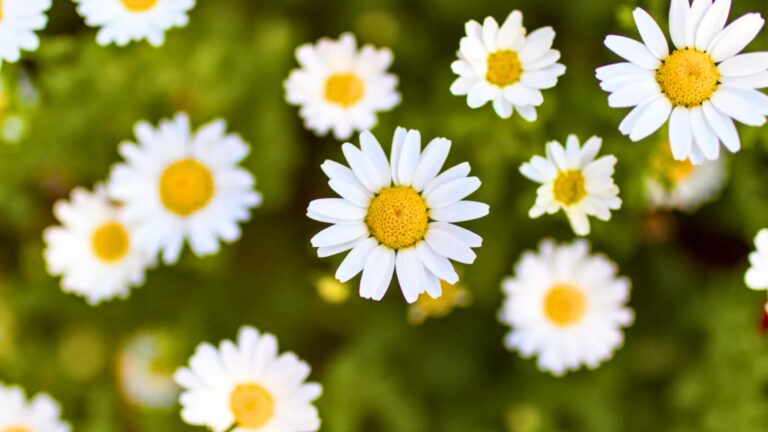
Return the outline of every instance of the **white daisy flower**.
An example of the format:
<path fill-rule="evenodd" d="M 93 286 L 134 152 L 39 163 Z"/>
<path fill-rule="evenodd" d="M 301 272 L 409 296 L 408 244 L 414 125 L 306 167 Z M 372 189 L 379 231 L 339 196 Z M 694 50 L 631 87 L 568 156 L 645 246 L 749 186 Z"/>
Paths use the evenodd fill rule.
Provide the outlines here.
<path fill-rule="evenodd" d="M 556 61 L 560 59 L 560 51 L 551 49 L 555 34 L 551 27 L 540 28 L 527 35 L 522 23 L 523 17 L 521 12 L 516 10 L 511 13 L 500 27 L 494 17 L 487 17 L 482 25 L 472 19 L 465 25 L 466 36 L 461 39 L 458 59 L 452 63 L 451 68 L 459 77 L 453 83 L 450 90 L 453 95 L 466 96 L 469 107 L 475 109 L 492 101 L 495 112 L 502 118 L 509 118 L 515 110 L 527 121 L 535 121 L 537 117 L 536 107 L 543 103 L 542 89 L 549 89 L 556 85 L 559 77 L 565 73 L 566 67 Z"/>
<path fill-rule="evenodd" d="M 315 44 L 304 44 L 296 50 L 296 57 L 301 67 L 292 71 L 284 85 L 288 103 L 301 107 L 300 114 L 305 123 L 305 127 L 320 136 L 326 135 L 332 130 L 335 137 L 340 140 L 348 139 L 354 132 L 373 128 L 377 123 L 377 112 L 391 110 L 400 103 L 401 97 L 397 91 L 398 77 L 387 72 L 393 60 L 393 53 L 388 48 L 378 49 L 366 44 L 358 51 L 355 36 L 350 33 L 345 33 L 337 40 L 322 38 Z"/>
<path fill-rule="evenodd" d="M 641 8 L 634 9 L 634 18 L 644 43 L 620 36 L 607 36 L 605 45 L 628 62 L 597 68 L 597 76 L 603 89 L 610 93 L 609 104 L 613 108 L 635 107 L 620 124 L 619 130 L 633 141 L 639 141 L 649 136 L 669 120 L 669 135 L 672 153 L 676 160 L 690 159 L 694 164 L 717 159 L 720 153 L 720 141 L 730 152 L 737 152 L 741 147 L 739 135 L 733 120 L 752 126 L 763 126 L 768 114 L 768 97 L 756 89 L 768 87 L 768 52 L 739 54 L 756 36 L 764 24 L 762 17 L 755 13 L 745 15 L 726 26 L 732 0 L 694 0 L 690 7 L 687 0 L 672 0 L 669 19 L 669 29 L 674 48 L 670 50 L 665 35 L 650 15 Z"/>
<path fill-rule="evenodd" d="M 594 136 L 587 140 L 582 148 L 576 135 L 568 135 L 565 149 L 557 140 L 546 143 L 546 157 L 535 156 L 520 167 L 520 171 L 525 177 L 543 185 L 538 188 L 536 202 L 529 212 L 530 218 L 537 218 L 546 213 L 553 214 L 562 209 L 567 216 L 572 228 L 577 235 L 583 236 L 590 234 L 590 224 L 588 216 L 594 216 L 603 221 L 610 221 L 610 211 L 621 208 L 622 200 L 618 197 L 619 191 L 612 178 L 617 160 L 615 156 L 609 155 L 595 159 L 602 145 L 602 139 Z"/>
<path fill-rule="evenodd" d="M 0 0 L 0 61 L 17 62 L 21 56 L 21 50 L 36 51 L 39 47 L 39 38 L 35 32 L 44 29 L 49 21 L 46 13 L 52 6 L 52 0 Z"/>
<path fill-rule="evenodd" d="M 44 255 L 49 273 L 56 276 L 62 276 L 61 285 L 63 290 L 83 297 L 92 305 L 116 298 L 125 298 L 129 295 L 131 286 L 142 286 L 145 279 L 145 270 L 154 263 L 135 243 L 136 224 L 128 221 L 121 207 L 108 199 L 104 188 L 100 184 L 92 194 L 81 187 L 72 191 L 70 201 L 59 200 L 54 207 L 54 214 L 62 225 L 47 228 L 43 234 L 46 245 Z"/>
<path fill-rule="evenodd" d="M 139 122 L 134 129 L 139 144 L 127 142 L 120 145 L 119 151 L 126 161 L 113 167 L 108 187 L 111 196 L 124 203 L 126 216 L 139 224 L 135 232 L 137 244 L 154 257 L 160 250 L 165 264 L 177 263 L 184 241 L 188 240 L 193 252 L 199 256 L 218 253 L 221 240 L 231 244 L 242 235 L 238 223 L 247 221 L 250 217 L 250 209 L 260 204 L 262 196 L 254 190 L 255 181 L 252 175 L 237 165 L 249 154 L 249 146 L 237 135 L 226 133 L 226 123 L 222 120 L 211 122 L 193 134 L 187 114 L 179 114 L 172 120 L 163 120 L 156 129 L 146 122 Z"/>
<path fill-rule="evenodd" d="M 634 317 L 633 311 L 626 306 L 629 299 L 630 281 L 623 277 L 617 277 L 617 266 L 603 255 L 590 255 L 589 244 L 583 239 L 567 245 L 558 245 L 546 239 L 540 245 L 538 253 L 531 251 L 525 252 L 515 267 L 515 275 L 503 281 L 503 290 L 507 296 L 500 312 L 500 320 L 512 328 L 505 338 L 505 344 L 509 350 L 518 350 L 523 358 L 537 357 L 538 368 L 559 376 L 570 370 L 576 370 L 584 365 L 593 370 L 612 356 L 614 351 L 622 345 L 624 339 L 622 329 L 632 324 Z"/>
<path fill-rule="evenodd" d="M 175 375 L 176 382 L 185 390 L 180 397 L 182 419 L 190 425 L 206 426 L 216 432 L 230 431 L 237 432 L 304 432 L 317 431 L 321 425 L 318 413 L 312 402 L 321 395 L 322 389 L 319 384 L 306 381 L 311 369 L 292 352 L 278 354 L 277 338 L 270 334 L 261 334 L 252 327 L 243 327 L 239 332 L 237 344 L 227 339 L 221 342 L 218 349 L 207 343 L 200 344 L 189 362 L 189 367 L 179 369 Z"/>
<path fill-rule="evenodd" d="M 27 402 L 24 391 L 18 387 L 9 387 L 0 384 L 0 431 L 7 432 L 68 432 L 72 429 L 68 424 L 61 420 L 61 408 L 51 397 L 45 394 L 39 394 Z"/>
<path fill-rule="evenodd" d="M 472 249 L 481 246 L 483 238 L 453 223 L 476 219 L 488 215 L 489 205 L 463 199 L 478 189 L 481 183 L 477 177 L 467 177 L 470 171 L 469 163 L 462 163 L 438 175 L 447 158 L 451 142 L 444 138 L 433 139 L 422 152 L 420 131 L 398 128 L 395 132 L 389 161 L 375 137 L 368 130 L 360 134 L 361 150 L 348 142 L 341 147 L 351 169 L 328 160 L 321 167 L 330 180 L 329 185 L 341 198 L 317 199 L 309 204 L 307 216 L 332 225 L 311 238 L 312 245 L 318 249 L 318 256 L 325 257 L 351 250 L 337 270 L 336 278 L 344 283 L 362 271 L 359 296 L 380 301 L 385 295 L 395 271 L 406 302 L 413 303 L 423 291 L 435 299 L 441 295 L 440 279 L 455 285 L 459 278 L 449 259 L 468 264 L 474 262 L 476 256 Z"/>
<path fill-rule="evenodd" d="M 745 274 L 745 282 L 748 287 L 755 290 L 768 290 L 768 229 L 761 229 L 755 238 L 755 244 L 756 250 L 749 254 L 750 267 Z"/>
<path fill-rule="evenodd" d="M 118 356 L 117 374 L 121 390 L 125 398 L 131 403 L 138 406 L 148 408 L 166 408 L 175 405 L 179 394 L 179 390 L 173 378 L 174 369 L 169 366 L 173 364 L 176 340 L 168 333 L 160 331 L 149 331 L 145 330 L 131 337 L 122 347 Z"/>
<path fill-rule="evenodd" d="M 174 27 L 183 27 L 187 25 L 189 20 L 188 13 L 195 6 L 196 0 L 74 0 L 78 5 L 77 10 L 80 15 L 84 17 L 87 25 L 100 28 L 97 34 L 97 44 L 104 46 L 114 43 L 123 47 L 132 41 L 139 41 L 145 39 L 154 46 L 162 46 L 165 40 L 165 32 Z"/>

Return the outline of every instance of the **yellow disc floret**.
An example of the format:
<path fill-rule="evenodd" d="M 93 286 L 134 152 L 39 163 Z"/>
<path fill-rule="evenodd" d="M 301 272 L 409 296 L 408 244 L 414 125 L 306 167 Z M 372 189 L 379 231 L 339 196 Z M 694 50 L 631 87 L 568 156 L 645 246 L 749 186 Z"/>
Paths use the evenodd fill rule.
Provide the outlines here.
<path fill-rule="evenodd" d="M 719 71 L 715 62 L 711 56 L 705 52 L 690 48 L 675 51 L 665 59 L 656 72 L 656 80 L 659 84 L 662 91 L 674 106 L 681 106 L 690 108 L 699 106 L 709 99 L 717 89 L 720 77 Z"/>
<path fill-rule="evenodd" d="M 516 52 L 509 50 L 499 50 L 489 55 L 487 59 L 487 67 L 486 80 L 491 83 L 499 87 L 503 87 L 514 84 L 519 81 L 522 74 L 522 65 Z"/>
<path fill-rule="evenodd" d="M 423 239 L 428 227 L 429 220 L 426 202 L 414 189 L 408 186 L 396 186 L 384 189 L 372 200 L 369 206 L 365 221 L 372 236 L 382 244 L 392 249 L 397 250 L 412 246 Z"/>
<path fill-rule="evenodd" d="M 244 384 L 236 387 L 232 392 L 230 396 L 230 408 L 235 419 L 236 426 L 240 428 L 254 429 L 259 428 L 267 424 L 274 414 L 274 399 L 270 392 L 263 387 L 257 384 Z"/>
<path fill-rule="evenodd" d="M 365 90 L 365 86 L 363 81 L 358 76 L 353 73 L 337 73 L 332 75 L 326 80 L 325 87 L 325 98 L 330 102 L 341 106 L 345 108 L 349 108 L 357 103 L 363 98 Z"/>
<path fill-rule="evenodd" d="M 115 262 L 120 260 L 128 253 L 130 245 L 130 241 L 128 233 L 124 226 L 117 222 L 111 221 L 103 224 L 93 231 L 91 238 L 92 248 L 94 254 L 99 260 L 109 263 Z"/>
<path fill-rule="evenodd" d="M 159 187 L 160 197 L 163 204 L 168 210 L 182 217 L 188 216 L 204 208 L 210 201 L 214 194 L 214 179 L 209 169 L 198 161 L 191 159 L 184 159 L 173 163 L 166 168 L 160 178 Z"/>
<path fill-rule="evenodd" d="M 568 326 L 576 323 L 582 319 L 586 311 L 587 305 L 586 298 L 581 290 L 571 285 L 565 284 L 556 284 L 549 289 L 544 298 L 544 313 L 547 319 L 556 325 L 561 326 Z"/>
<path fill-rule="evenodd" d="M 152 9 L 157 4 L 159 0 L 120 0 L 125 7 L 125 8 L 132 12 L 143 12 Z"/>
<path fill-rule="evenodd" d="M 553 193 L 555 200 L 566 206 L 575 204 L 581 201 L 586 195 L 586 190 L 585 179 L 581 171 L 577 170 L 569 170 L 560 172 L 555 179 L 553 187 Z"/>

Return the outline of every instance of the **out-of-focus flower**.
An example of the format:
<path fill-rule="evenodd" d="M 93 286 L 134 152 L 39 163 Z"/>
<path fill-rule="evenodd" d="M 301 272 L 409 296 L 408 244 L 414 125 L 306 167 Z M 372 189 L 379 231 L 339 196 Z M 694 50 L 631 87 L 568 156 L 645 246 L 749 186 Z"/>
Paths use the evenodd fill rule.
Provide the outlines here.
<path fill-rule="evenodd" d="M 413 324 L 421 324 L 428 318 L 441 318 L 446 316 L 452 312 L 456 307 L 465 307 L 470 303 L 471 297 L 470 292 L 465 288 L 461 286 L 441 281 L 442 295 L 438 298 L 432 298 L 427 293 L 422 293 L 414 304 L 410 305 L 408 312 L 408 319 Z"/>
<path fill-rule="evenodd" d="M 252 327 L 242 327 L 236 344 L 229 340 L 222 341 L 218 349 L 207 343 L 202 343 L 189 361 L 189 368 L 180 368 L 175 375 L 176 382 L 185 389 L 180 398 L 182 419 L 191 425 L 206 426 L 216 432 L 222 432 L 234 427 L 237 432 L 258 431 L 307 432 L 319 430 L 320 424 L 318 413 L 312 402 L 321 395 L 322 389 L 318 383 L 306 382 L 311 368 L 291 352 L 278 354 L 277 338 L 270 334 L 261 334 Z"/>
<path fill-rule="evenodd" d="M 749 254 L 750 267 L 745 274 L 745 284 L 750 288 L 756 290 L 768 290 L 768 229 L 761 229 L 756 236 L 754 241 L 756 250 Z"/>
<path fill-rule="evenodd" d="M 535 121 L 537 117 L 536 107 L 543 103 L 542 89 L 549 89 L 556 85 L 559 77 L 566 72 L 565 66 L 557 62 L 560 58 L 560 51 L 551 49 L 555 35 L 554 30 L 550 27 L 540 28 L 527 35 L 523 22 L 523 14 L 519 11 L 513 11 L 500 26 L 493 17 L 487 17 L 482 25 L 473 19 L 465 24 L 466 36 L 461 39 L 458 59 L 452 63 L 451 68 L 459 77 L 453 83 L 450 90 L 453 95 L 467 96 L 467 102 L 470 108 L 478 108 L 492 101 L 495 112 L 502 118 L 509 118 L 515 110 L 527 121 Z"/>
<path fill-rule="evenodd" d="M 394 74 L 386 73 L 393 60 L 392 52 L 386 48 L 377 50 L 372 45 L 365 45 L 358 51 L 355 36 L 350 33 L 345 33 L 337 40 L 322 38 L 315 44 L 306 44 L 299 47 L 295 53 L 301 68 L 293 70 L 285 82 L 286 99 L 291 105 L 301 106 L 300 115 L 304 120 L 306 128 L 323 137 L 331 131 L 338 140 L 348 139 L 354 132 L 373 128 L 377 123 L 377 112 L 390 110 L 400 103 L 401 98 L 397 90 L 398 79 Z"/>
<path fill-rule="evenodd" d="M 482 182 L 476 177 L 468 177 L 470 164 L 462 163 L 438 175 L 447 158 L 451 144 L 446 138 L 434 138 L 422 152 L 420 131 L 398 128 L 394 135 L 390 161 L 375 137 L 368 130 L 360 134 L 361 148 L 345 142 L 342 149 L 351 169 L 332 161 L 326 161 L 321 167 L 330 180 L 329 185 L 341 198 L 319 199 L 309 203 L 307 214 L 312 219 L 333 224 L 310 239 L 320 258 L 350 251 L 336 272 L 336 278 L 342 282 L 348 281 L 362 271 L 359 294 L 364 298 L 382 300 L 395 273 L 406 301 L 413 304 L 424 291 L 434 298 L 441 296 L 440 279 L 455 284 L 459 278 L 450 260 L 471 264 L 477 258 L 472 249 L 481 246 L 483 238 L 453 223 L 476 219 L 488 215 L 489 205 L 463 199 L 478 189 Z"/>
<path fill-rule="evenodd" d="M 506 411 L 505 421 L 508 432 L 537 432 L 542 430 L 543 422 L 543 417 L 542 410 L 534 404 L 519 404 L 511 407 Z"/>
<path fill-rule="evenodd" d="M 173 406 L 177 400 L 179 390 L 173 379 L 175 360 L 177 350 L 174 338 L 166 332 L 156 331 L 142 331 L 128 339 L 119 351 L 117 372 L 121 390 L 126 400 L 135 405 L 144 408 L 167 408 Z"/>
<path fill-rule="evenodd" d="M 193 133 L 187 114 L 179 114 L 172 120 L 163 120 L 156 129 L 143 120 L 134 127 L 138 143 L 125 142 L 120 145 L 119 151 L 126 161 L 113 167 L 108 186 L 110 196 L 124 204 L 126 218 L 138 224 L 135 233 L 137 245 L 153 257 L 161 252 L 164 263 L 171 264 L 178 261 L 184 242 L 188 241 L 194 253 L 200 256 L 215 254 L 220 250 L 220 239 L 229 244 L 240 238 L 241 230 L 238 224 L 250 219 L 250 210 L 261 203 L 261 195 L 254 190 L 255 180 L 250 173 L 237 165 L 249 154 L 249 147 L 238 135 L 226 133 L 226 123 L 222 120 L 213 121 Z"/>
<path fill-rule="evenodd" d="M 628 279 L 616 275 L 616 265 L 602 255 L 590 255 L 589 244 L 583 239 L 567 245 L 558 245 L 548 240 L 542 242 L 538 252 L 526 251 L 515 267 L 515 275 L 503 281 L 503 290 L 507 297 L 500 312 L 500 320 L 512 328 L 505 339 L 506 348 L 519 351 L 524 358 L 538 356 L 538 368 L 560 376 L 571 370 L 576 370 L 585 365 L 591 369 L 597 368 L 602 362 L 612 357 L 613 353 L 624 341 L 622 328 L 630 325 L 634 319 L 633 311 L 626 305 L 629 299 L 630 283 Z"/>
<path fill-rule="evenodd" d="M 29 51 L 34 51 L 38 49 L 40 41 L 35 31 L 43 30 L 48 22 L 47 12 L 52 4 L 52 0 L 1 0 L 0 5 L 0 49 L 0 61 L 16 62 L 20 59 L 22 50 Z"/>
<path fill-rule="evenodd" d="M 350 289 L 347 284 L 340 282 L 331 276 L 323 276 L 317 280 L 316 287 L 318 294 L 326 303 L 333 304 L 340 304 L 346 302 L 350 295 Z"/>
<path fill-rule="evenodd" d="M 68 424 L 61 420 L 61 408 L 51 397 L 45 394 L 39 394 L 28 401 L 23 390 L 15 386 L 11 387 L 0 384 L 0 431 L 7 432 L 68 432 L 72 429 Z"/>
<path fill-rule="evenodd" d="M 81 382 L 91 380 L 101 372 L 105 365 L 106 355 L 105 338 L 95 327 L 78 326 L 66 332 L 58 344 L 58 359 L 62 369 L 68 378 Z"/>

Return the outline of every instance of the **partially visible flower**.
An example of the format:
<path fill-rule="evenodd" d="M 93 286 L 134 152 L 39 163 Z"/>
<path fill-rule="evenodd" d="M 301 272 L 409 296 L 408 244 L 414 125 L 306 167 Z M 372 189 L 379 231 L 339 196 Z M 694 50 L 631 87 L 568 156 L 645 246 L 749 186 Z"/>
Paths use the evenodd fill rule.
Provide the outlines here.
<path fill-rule="evenodd" d="M 373 128 L 377 123 L 377 112 L 390 110 L 400 103 L 401 97 L 397 91 L 398 77 L 387 72 L 393 60 L 392 52 L 386 48 L 376 50 L 372 45 L 365 45 L 358 50 L 355 35 L 345 32 L 338 40 L 323 38 L 315 44 L 304 44 L 296 50 L 296 57 L 301 67 L 292 71 L 285 83 L 286 98 L 289 103 L 301 107 L 300 114 L 305 123 L 305 127 L 320 136 L 326 135 L 331 131 L 338 140 L 348 139 L 355 132 Z"/>
<path fill-rule="evenodd" d="M 465 288 L 461 286 L 441 281 L 442 295 L 438 298 L 432 298 L 426 293 L 422 293 L 416 302 L 409 306 L 408 311 L 408 320 L 413 324 L 420 324 L 429 318 L 441 318 L 446 316 L 452 312 L 455 308 L 469 305 L 471 298 L 470 292 Z"/>
<path fill-rule="evenodd" d="M 0 384 L 0 431 L 7 432 L 69 432 L 71 429 L 69 425 L 61 419 L 61 409 L 57 402 L 46 394 L 39 394 L 28 401 L 23 390 L 15 386 L 11 387 Z"/>
<path fill-rule="evenodd" d="M 761 229 L 756 236 L 754 241 L 756 250 L 749 254 L 750 267 L 745 274 L 745 284 L 750 288 L 756 290 L 768 290 L 768 229 Z"/>
<path fill-rule="evenodd" d="M 39 48 L 39 38 L 35 32 L 44 29 L 48 22 L 47 11 L 51 8 L 52 0 L 1 0 L 0 5 L 0 62 L 5 61 L 14 63 L 20 60 L 22 50 L 35 51 Z"/>
<path fill-rule="evenodd" d="M 323 276 L 317 280 L 316 285 L 317 292 L 323 301 L 330 304 L 340 304 L 346 302 L 350 295 L 350 289 L 348 285 L 337 280 L 331 276 Z"/>
<path fill-rule="evenodd" d="M 602 139 L 598 137 L 590 137 L 582 148 L 576 135 L 569 135 L 565 149 L 558 141 L 552 141 L 546 144 L 546 157 L 535 156 L 520 167 L 520 171 L 525 177 L 543 185 L 538 188 L 536 201 L 529 213 L 530 218 L 537 218 L 546 213 L 553 214 L 562 209 L 566 214 L 575 233 L 581 237 L 590 233 L 589 215 L 604 221 L 610 220 L 610 210 L 618 210 L 623 202 L 618 196 L 620 190 L 613 182 L 614 169 L 617 159 L 612 154 L 595 159 L 602 145 Z"/>
<path fill-rule="evenodd" d="M 170 334 L 160 331 L 141 331 L 128 339 L 119 351 L 117 372 L 120 385 L 124 397 L 133 404 L 145 408 L 167 408 L 173 406 L 177 400 L 179 390 L 173 379 L 176 349 L 175 340 Z"/>

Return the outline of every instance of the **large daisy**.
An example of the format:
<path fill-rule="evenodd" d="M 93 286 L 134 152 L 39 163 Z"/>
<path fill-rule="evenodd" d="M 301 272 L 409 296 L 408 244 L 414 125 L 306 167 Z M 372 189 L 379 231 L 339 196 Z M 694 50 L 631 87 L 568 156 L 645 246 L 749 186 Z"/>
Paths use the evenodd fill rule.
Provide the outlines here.
<path fill-rule="evenodd" d="M 175 375 L 176 381 L 184 390 L 180 398 L 183 420 L 192 425 L 206 426 L 216 432 L 307 432 L 319 430 L 320 424 L 318 413 L 312 402 L 321 395 L 322 390 L 319 384 L 305 381 L 310 373 L 310 367 L 291 352 L 279 354 L 276 338 L 270 334 L 261 334 L 252 327 L 244 327 L 240 330 L 236 344 L 229 340 L 222 341 L 218 349 L 207 343 L 200 344 L 189 362 L 189 367 L 179 369 Z"/>
<path fill-rule="evenodd" d="M 634 141 L 639 141 L 652 134 L 669 120 L 669 135 L 672 152 L 676 160 L 690 159 L 694 164 L 717 159 L 720 153 L 720 141 L 730 152 L 737 152 L 741 147 L 739 135 L 733 120 L 752 126 L 764 125 L 768 112 L 768 97 L 756 89 L 768 86 L 768 53 L 739 54 L 756 36 L 764 24 L 762 17 L 755 13 L 745 15 L 726 26 L 732 0 L 694 0 L 690 6 L 687 0 L 672 0 L 669 17 L 669 31 L 674 46 L 670 49 L 664 34 L 650 15 L 641 8 L 635 9 L 634 16 L 643 44 L 625 37 L 612 35 L 606 38 L 605 46 L 628 61 L 599 68 L 596 73 L 603 89 L 610 93 L 609 106 L 617 108 L 634 107 L 619 126 L 620 131 Z"/>
<path fill-rule="evenodd" d="M 137 246 L 135 239 L 136 225 L 127 220 L 120 206 L 108 200 L 104 188 L 99 185 L 93 193 L 81 188 L 74 189 L 69 201 L 61 200 L 54 205 L 54 213 L 62 226 L 48 227 L 43 234 L 46 245 L 44 256 L 50 273 L 62 277 L 61 285 L 63 290 L 84 297 L 92 305 L 118 297 L 123 298 L 128 297 L 131 286 L 141 286 L 144 282 L 146 268 L 152 264 L 152 259 Z"/>
<path fill-rule="evenodd" d="M 450 90 L 453 95 L 466 96 L 468 105 L 474 109 L 491 102 L 497 114 L 503 118 L 509 118 L 515 110 L 526 120 L 533 121 L 537 118 L 536 107 L 543 103 L 542 89 L 552 88 L 557 84 L 558 78 L 565 73 L 565 66 L 557 62 L 561 56 L 559 51 L 551 49 L 555 35 L 554 30 L 550 27 L 543 27 L 526 35 L 526 28 L 522 25 L 523 17 L 521 11 L 513 11 L 500 27 L 494 17 L 487 17 L 482 25 L 475 20 L 471 20 L 465 25 L 466 36 L 461 39 L 458 59 L 452 63 L 451 68 L 459 77 L 453 83 Z"/>
<path fill-rule="evenodd" d="M 617 160 L 614 156 L 608 155 L 595 159 L 602 145 L 602 139 L 598 137 L 590 137 L 582 148 L 576 135 L 568 135 L 565 149 L 558 141 L 552 141 L 546 144 L 546 157 L 535 156 L 520 167 L 520 172 L 529 179 L 541 184 L 538 189 L 536 202 L 529 212 L 530 218 L 537 218 L 546 213 L 553 214 L 562 209 L 567 216 L 576 235 L 587 235 L 591 231 L 588 216 L 592 215 L 603 221 L 610 221 L 610 211 L 619 209 L 622 203 L 618 196 L 619 190 L 612 178 Z"/>
<path fill-rule="evenodd" d="M 538 252 L 527 251 L 515 266 L 515 275 L 503 281 L 503 290 L 507 297 L 500 312 L 500 320 L 512 328 L 504 341 L 509 350 L 517 350 L 525 358 L 538 356 L 538 367 L 555 375 L 562 375 L 570 370 L 576 370 L 585 365 L 591 369 L 597 368 L 601 363 L 612 357 L 613 353 L 624 341 L 622 328 L 630 325 L 634 319 L 633 311 L 625 305 L 629 301 L 630 283 L 628 279 L 617 276 L 616 265 L 602 255 L 590 255 L 588 242 L 582 240 L 566 245 L 558 245 L 548 240 L 542 242 Z"/>
<path fill-rule="evenodd" d="M 7 432 L 68 432 L 72 429 L 68 424 L 61 420 L 61 408 L 51 397 L 45 394 L 39 394 L 28 401 L 23 390 L 18 387 L 11 387 L 0 385 L 0 431 Z"/>
<path fill-rule="evenodd" d="M 322 38 L 315 44 L 304 44 L 296 50 L 296 57 L 301 67 L 292 71 L 285 83 L 286 98 L 289 103 L 301 107 L 300 114 L 307 128 L 322 137 L 331 131 L 338 140 L 348 139 L 354 132 L 373 128 L 377 123 L 377 112 L 390 110 L 399 104 L 401 99 L 397 89 L 398 80 L 395 75 L 387 72 L 393 60 L 392 52 L 388 48 L 376 49 L 368 44 L 358 50 L 355 35 L 346 32 L 337 40 Z"/>
<path fill-rule="evenodd" d="M 451 143 L 445 138 L 435 138 L 421 151 L 420 131 L 398 128 L 395 132 L 389 160 L 375 137 L 368 130 L 360 134 L 360 148 L 346 142 L 341 148 L 351 168 L 327 160 L 321 167 L 330 180 L 329 185 L 341 198 L 318 199 L 308 204 L 308 217 L 323 222 L 333 224 L 313 237 L 310 241 L 322 258 L 351 250 L 338 268 L 336 278 L 345 283 L 362 271 L 360 297 L 377 300 L 383 299 L 395 272 L 405 299 L 412 304 L 423 291 L 435 299 L 441 295 L 440 279 L 455 284 L 459 278 L 450 260 L 470 264 L 477 258 L 472 249 L 482 245 L 481 237 L 454 224 L 488 215 L 489 205 L 463 199 L 478 189 L 481 183 L 477 177 L 468 177 L 470 169 L 469 163 L 462 163 L 438 175 L 447 158 Z"/>
<path fill-rule="evenodd" d="M 192 132 L 188 116 L 179 113 L 173 120 L 163 120 L 156 129 L 146 122 L 139 122 L 134 129 L 139 143 L 126 142 L 120 145 L 119 151 L 126 161 L 113 167 L 108 186 L 110 196 L 124 203 L 126 218 L 139 224 L 135 232 L 137 244 L 154 257 L 161 250 L 164 263 L 171 264 L 178 260 L 184 241 L 188 240 L 193 251 L 200 256 L 218 253 L 221 240 L 230 243 L 235 241 L 242 235 L 238 224 L 250 219 L 250 209 L 260 204 L 262 196 L 254 190 L 255 181 L 252 175 L 237 165 L 249 154 L 249 147 L 238 135 L 227 134 L 225 121 L 217 120 L 202 127 L 196 132 Z"/>
<path fill-rule="evenodd" d="M 97 35 L 97 44 L 102 45 L 108 45 L 113 42 L 120 46 L 125 46 L 130 42 L 145 39 L 155 46 L 160 46 L 164 43 L 166 31 L 173 27 L 185 27 L 189 20 L 188 13 L 195 5 L 195 0 L 73 0 L 79 4 L 77 8 L 78 13 L 84 17 L 87 25 L 100 28 Z"/>
<path fill-rule="evenodd" d="M 17 62 L 21 55 L 21 50 L 34 51 L 39 48 L 39 38 L 35 32 L 45 28 L 49 19 L 45 13 L 51 8 L 52 0 L 0 0 L 0 61 Z"/>

